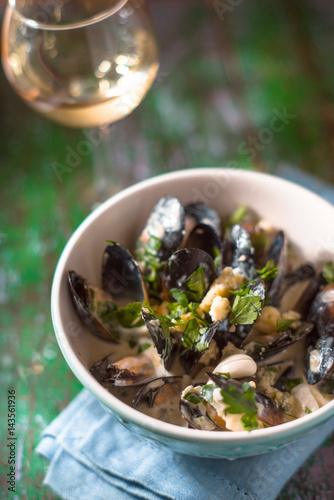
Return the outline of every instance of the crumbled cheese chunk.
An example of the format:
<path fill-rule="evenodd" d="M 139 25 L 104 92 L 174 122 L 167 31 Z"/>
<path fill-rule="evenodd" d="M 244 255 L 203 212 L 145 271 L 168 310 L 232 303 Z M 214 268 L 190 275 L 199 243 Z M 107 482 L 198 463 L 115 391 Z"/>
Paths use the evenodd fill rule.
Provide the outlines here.
<path fill-rule="evenodd" d="M 240 274 L 234 273 L 231 267 L 225 267 L 222 273 L 212 284 L 209 290 L 201 302 L 200 307 L 204 312 L 209 313 L 214 298 L 218 296 L 226 298 L 230 296 L 231 291 L 239 289 L 242 284 L 244 279 Z"/>
<path fill-rule="evenodd" d="M 212 319 L 212 321 L 221 321 L 225 319 L 229 314 L 231 310 L 231 308 L 229 300 L 218 295 L 213 299 L 209 313 Z"/>
<path fill-rule="evenodd" d="M 254 326 L 262 333 L 266 334 L 270 334 L 276 332 L 277 328 L 277 320 L 281 319 L 281 314 L 277 308 L 270 306 L 264 306 Z"/>
<path fill-rule="evenodd" d="M 301 316 L 301 314 L 296 311 L 292 310 L 289 310 L 289 311 L 282 313 L 282 319 L 287 320 L 294 320 L 294 323 L 291 324 L 289 328 L 296 329 L 301 325 L 301 320 L 300 322 Z"/>

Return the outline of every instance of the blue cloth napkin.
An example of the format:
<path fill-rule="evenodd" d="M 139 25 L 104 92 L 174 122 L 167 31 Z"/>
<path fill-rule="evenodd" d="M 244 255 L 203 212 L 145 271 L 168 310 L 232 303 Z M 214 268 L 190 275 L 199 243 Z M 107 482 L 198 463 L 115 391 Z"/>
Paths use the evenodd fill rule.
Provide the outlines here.
<path fill-rule="evenodd" d="M 63 499 L 98 500 L 110 499 L 115 500 L 190 500 L 195 499 L 204 500 L 273 500 L 286 482 L 307 458 L 324 440 L 334 429 L 334 418 L 308 436 L 274 452 L 267 454 L 232 461 L 221 459 L 198 458 L 171 452 L 141 438 L 132 433 L 107 414 L 94 396 L 84 389 L 70 404 L 44 431 L 43 438 L 35 451 L 51 462 L 44 483 Z"/>
<path fill-rule="evenodd" d="M 269 454 L 235 460 L 199 458 L 178 454 L 162 448 L 133 434 L 105 412 L 96 399 L 87 390 L 83 390 L 72 402 L 44 431 L 42 440 L 36 449 L 37 453 L 49 460 L 50 464 L 44 483 L 63 499 L 98 500 L 102 499 L 123 500 L 190 500 L 194 499 L 219 500 L 273 500 L 284 485 L 303 463 L 334 430 L 334 418 L 308 436 Z M 305 186 L 334 204 L 334 189 L 318 179 L 290 166 L 281 166 L 277 172 L 279 176 Z"/>

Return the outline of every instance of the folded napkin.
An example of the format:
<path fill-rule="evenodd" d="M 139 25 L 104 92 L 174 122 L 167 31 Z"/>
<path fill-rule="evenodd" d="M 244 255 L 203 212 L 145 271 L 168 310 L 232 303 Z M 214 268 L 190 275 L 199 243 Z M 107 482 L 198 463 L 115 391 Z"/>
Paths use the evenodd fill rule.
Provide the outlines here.
<path fill-rule="evenodd" d="M 83 390 L 72 402 L 44 431 L 42 440 L 36 449 L 37 453 L 49 460 L 50 464 L 44 483 L 63 499 L 98 500 L 102 499 L 123 500 L 190 500 L 194 499 L 223 500 L 238 500 L 242 499 L 271 500 L 277 496 L 283 486 L 302 464 L 334 430 L 334 418 L 306 437 L 271 453 L 232 461 L 221 459 L 198 458 L 179 454 L 160 447 L 133 434 L 105 412 L 96 399 L 87 390 Z M 327 184 L 297 169 L 282 165 L 276 173 L 282 177 L 306 186 L 334 203 L 334 190 Z"/>
<path fill-rule="evenodd" d="M 308 457 L 334 429 L 334 418 L 308 436 L 269 454 L 235 460 L 199 458 L 175 453 L 147 441 L 135 435 L 106 413 L 94 396 L 84 389 L 70 404 L 44 431 L 43 438 L 35 451 L 51 462 L 44 483 L 63 499 L 98 500 L 110 499 L 115 500 L 190 500 L 195 499 L 230 500 L 271 500 L 275 498 L 285 483 Z"/>

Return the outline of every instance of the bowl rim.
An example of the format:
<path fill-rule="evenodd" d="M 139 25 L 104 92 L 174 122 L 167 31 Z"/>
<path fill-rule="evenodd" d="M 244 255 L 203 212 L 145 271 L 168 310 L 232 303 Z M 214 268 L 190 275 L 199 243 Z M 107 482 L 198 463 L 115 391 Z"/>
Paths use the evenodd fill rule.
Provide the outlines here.
<path fill-rule="evenodd" d="M 51 297 L 51 313 L 54 330 L 60 348 L 67 363 L 77 378 L 100 402 L 119 415 L 124 423 L 131 423 L 152 433 L 182 441 L 196 443 L 211 442 L 217 444 L 262 442 L 277 435 L 290 435 L 299 430 L 297 437 L 301 434 L 301 428 L 304 435 L 334 416 L 334 399 L 312 413 L 283 424 L 269 428 L 219 433 L 204 430 L 200 431 L 161 421 L 144 414 L 124 403 L 102 386 L 84 366 L 74 352 L 65 334 L 61 319 L 60 298 L 60 289 L 68 258 L 79 239 L 90 225 L 117 203 L 143 189 L 150 188 L 167 180 L 175 180 L 188 179 L 194 176 L 204 178 L 215 176 L 219 173 L 229 174 L 251 179 L 256 177 L 294 189 L 310 196 L 318 205 L 322 204 L 324 209 L 334 212 L 334 206 L 313 192 L 295 183 L 268 173 L 220 167 L 201 167 L 180 170 L 158 175 L 135 184 L 110 197 L 96 208 L 83 220 L 70 237 L 61 254 L 56 267 L 52 284 Z"/>

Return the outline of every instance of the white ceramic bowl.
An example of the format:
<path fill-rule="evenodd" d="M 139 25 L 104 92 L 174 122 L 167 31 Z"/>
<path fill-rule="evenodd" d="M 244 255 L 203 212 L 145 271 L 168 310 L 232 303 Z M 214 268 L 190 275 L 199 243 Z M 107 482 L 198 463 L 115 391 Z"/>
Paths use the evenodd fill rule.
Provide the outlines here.
<path fill-rule="evenodd" d="M 174 195 L 185 203 L 203 201 L 216 208 L 222 217 L 231 213 L 241 204 L 245 204 L 286 232 L 288 238 L 303 257 L 314 262 L 325 261 L 334 258 L 334 207 L 313 193 L 290 182 L 266 174 L 219 168 L 202 168 L 173 172 L 147 180 L 125 190 L 106 201 L 85 219 L 69 240 L 60 258 L 54 277 L 51 302 L 53 324 L 60 347 L 67 362 L 74 373 L 84 386 L 91 391 L 109 413 L 134 432 L 179 452 L 201 456 L 234 458 L 271 451 L 307 434 L 334 415 L 334 401 L 309 415 L 283 425 L 259 430 L 221 433 L 182 428 L 156 420 L 137 411 L 122 402 L 108 392 L 88 371 L 92 364 L 110 352 L 110 345 L 94 337 L 83 327 L 74 310 L 67 287 L 66 274 L 71 269 L 84 276 L 93 284 L 100 285 L 101 259 L 107 240 L 116 240 L 131 249 L 148 215 L 159 198 L 164 195 Z"/>

